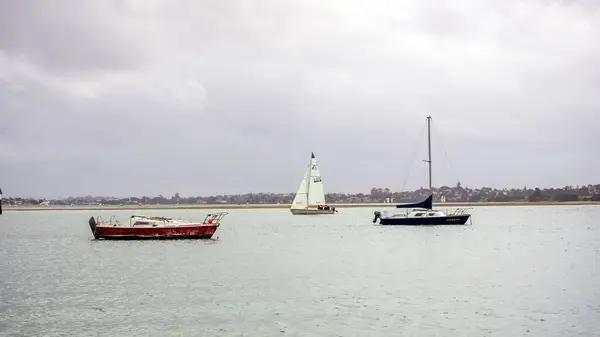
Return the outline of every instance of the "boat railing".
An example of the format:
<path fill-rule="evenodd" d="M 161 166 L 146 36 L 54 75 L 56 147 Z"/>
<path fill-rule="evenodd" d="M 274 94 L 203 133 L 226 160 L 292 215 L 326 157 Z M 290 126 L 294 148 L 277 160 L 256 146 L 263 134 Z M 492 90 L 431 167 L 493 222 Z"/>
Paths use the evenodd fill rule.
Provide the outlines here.
<path fill-rule="evenodd" d="M 448 215 L 453 216 L 458 216 L 468 214 L 468 211 L 473 208 L 471 207 L 462 207 L 458 208 L 454 208 L 453 211 L 451 211 L 447 212 Z"/>
<path fill-rule="evenodd" d="M 227 212 L 219 212 L 215 213 L 207 214 L 203 221 L 203 224 L 210 225 L 214 225 L 218 226 L 220 225 L 220 221 L 229 213 Z"/>
<path fill-rule="evenodd" d="M 105 226 L 120 226 L 120 222 L 117 220 L 116 216 L 112 215 L 114 216 L 110 216 L 108 222 L 105 221 L 101 216 L 97 216 L 96 221 L 98 225 Z"/>

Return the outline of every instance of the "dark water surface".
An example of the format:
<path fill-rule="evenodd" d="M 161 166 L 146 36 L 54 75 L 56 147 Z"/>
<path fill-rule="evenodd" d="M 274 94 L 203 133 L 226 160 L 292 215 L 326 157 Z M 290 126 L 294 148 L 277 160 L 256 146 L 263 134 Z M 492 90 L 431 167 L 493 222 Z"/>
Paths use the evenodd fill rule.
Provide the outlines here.
<path fill-rule="evenodd" d="M 94 241 L 87 224 L 88 216 L 117 214 L 124 221 L 131 212 L 50 211 L 46 212 L 5 212 L 0 218 L 0 336 L 11 336 L 600 336 L 600 207 L 588 206 L 542 207 L 480 207 L 473 210 L 473 226 L 421 227 L 385 227 L 372 225 L 372 209 L 342 209 L 337 216 L 293 216 L 286 210 L 232 210 L 216 234 L 218 241 Z M 201 216 L 200 211 L 147 211 L 143 214 Z"/>

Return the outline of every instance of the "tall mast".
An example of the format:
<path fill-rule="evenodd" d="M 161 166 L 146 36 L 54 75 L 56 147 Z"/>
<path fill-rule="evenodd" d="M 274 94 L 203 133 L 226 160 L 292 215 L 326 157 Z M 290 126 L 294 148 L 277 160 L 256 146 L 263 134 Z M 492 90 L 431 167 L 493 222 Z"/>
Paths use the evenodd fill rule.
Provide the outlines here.
<path fill-rule="evenodd" d="M 307 183 L 307 194 L 306 192 L 307 198 L 307 208 L 309 205 L 310 200 L 309 195 L 310 187 L 312 175 L 312 159 L 316 158 L 315 157 L 313 152 L 311 152 L 311 158 L 309 162 L 308 172 Z"/>
<path fill-rule="evenodd" d="M 432 185 L 432 168 L 431 143 L 431 116 L 427 116 L 428 132 L 428 162 L 427 160 L 429 167 L 429 189 L 431 194 L 433 194 Z"/>

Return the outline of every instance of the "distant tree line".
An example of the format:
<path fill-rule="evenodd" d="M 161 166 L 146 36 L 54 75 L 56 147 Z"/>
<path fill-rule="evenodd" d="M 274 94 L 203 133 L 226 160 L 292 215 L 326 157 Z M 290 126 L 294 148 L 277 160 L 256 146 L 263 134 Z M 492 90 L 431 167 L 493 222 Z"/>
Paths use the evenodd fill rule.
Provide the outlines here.
<path fill-rule="evenodd" d="M 80 197 L 72 197 L 53 200 L 11 197 L 3 199 L 3 204 L 14 205 L 37 205 L 41 204 L 62 205 L 92 205 L 96 204 L 109 205 L 169 205 L 180 204 L 184 205 L 201 204 L 291 204 L 295 195 L 291 193 L 251 193 L 232 195 L 220 195 L 201 197 L 182 197 L 176 192 L 173 196 L 167 197 L 160 195 L 152 197 L 147 196 L 122 198 L 90 196 Z M 495 189 L 487 187 L 475 189 L 464 187 L 459 183 L 455 187 L 444 186 L 434 189 L 434 201 L 439 202 L 443 199 L 447 202 L 498 202 L 527 201 L 531 202 L 550 201 L 564 202 L 571 201 L 600 201 L 600 184 L 583 186 L 566 186 L 562 188 L 532 189 L 525 187 L 521 189 Z M 422 188 L 413 191 L 393 192 L 388 188 L 373 187 L 369 194 L 330 193 L 326 194 L 327 203 L 356 203 L 411 202 L 421 200 L 429 195 L 429 190 Z"/>

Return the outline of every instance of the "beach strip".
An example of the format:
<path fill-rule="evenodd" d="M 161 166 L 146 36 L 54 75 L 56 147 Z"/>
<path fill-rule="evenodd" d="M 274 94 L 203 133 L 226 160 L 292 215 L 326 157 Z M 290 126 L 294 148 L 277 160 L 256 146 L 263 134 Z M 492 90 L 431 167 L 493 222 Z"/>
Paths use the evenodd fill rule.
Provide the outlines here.
<path fill-rule="evenodd" d="M 3 211 L 78 211 L 101 210 L 209 210 L 216 209 L 221 210 L 250 209 L 289 209 L 289 204 L 200 204 L 196 205 L 125 205 L 121 206 L 109 205 L 98 205 L 88 206 L 84 205 L 70 206 L 39 206 L 35 205 L 27 206 L 13 206 L 3 205 Z M 574 205 L 578 206 L 593 205 L 600 206 L 600 202 L 588 201 L 558 202 L 549 201 L 545 202 L 460 202 L 434 203 L 434 208 L 466 207 L 515 206 L 559 206 Z M 328 204 L 337 208 L 391 208 L 395 207 L 396 203 L 351 203 L 349 204 Z"/>

